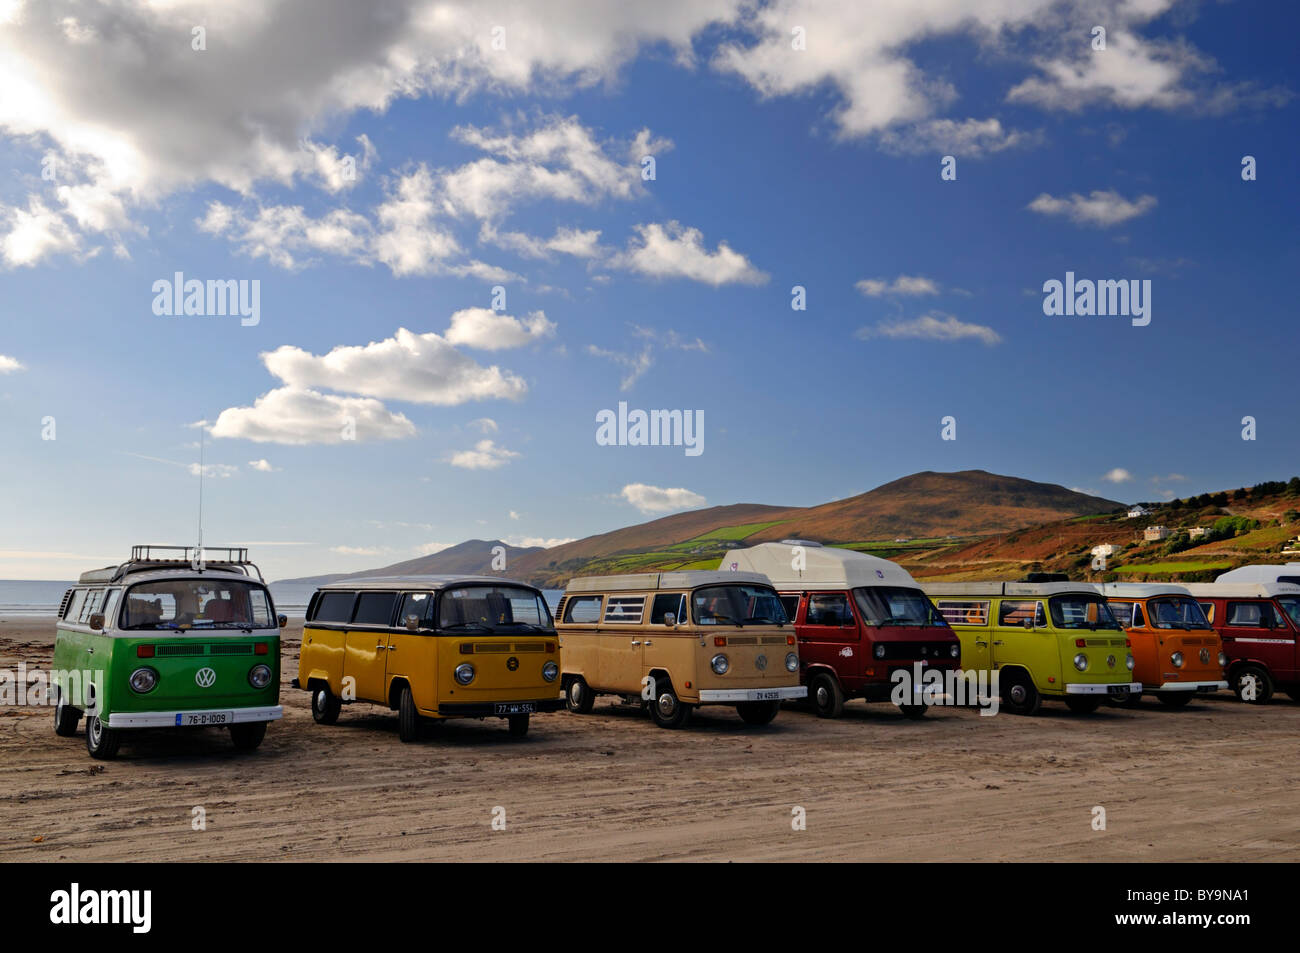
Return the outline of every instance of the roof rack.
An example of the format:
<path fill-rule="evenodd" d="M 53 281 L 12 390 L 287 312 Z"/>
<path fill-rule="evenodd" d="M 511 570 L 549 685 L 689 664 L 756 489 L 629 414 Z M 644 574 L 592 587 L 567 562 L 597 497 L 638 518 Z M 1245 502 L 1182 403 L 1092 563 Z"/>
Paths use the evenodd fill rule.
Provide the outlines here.
<path fill-rule="evenodd" d="M 128 560 L 118 565 L 81 573 L 79 583 L 112 583 L 120 580 L 129 574 L 166 569 L 190 568 L 201 559 L 204 571 L 211 570 L 240 573 L 251 577 L 250 568 L 256 573 L 259 581 L 266 583 L 259 567 L 248 559 L 247 547 L 207 546 L 190 546 L 144 544 L 133 546 Z"/>

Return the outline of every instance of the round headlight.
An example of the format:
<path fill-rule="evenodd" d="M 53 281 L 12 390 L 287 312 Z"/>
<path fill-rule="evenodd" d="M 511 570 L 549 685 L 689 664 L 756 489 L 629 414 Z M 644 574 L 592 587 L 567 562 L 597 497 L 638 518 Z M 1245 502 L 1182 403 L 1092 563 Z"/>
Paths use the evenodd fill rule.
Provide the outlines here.
<path fill-rule="evenodd" d="M 1131 654 L 1126 657 L 1126 668 L 1130 671 L 1134 669 L 1135 665 L 1135 659 Z"/>
<path fill-rule="evenodd" d="M 785 660 L 785 666 L 788 671 L 794 673 L 798 668 L 798 656 L 794 653 L 787 653 Z"/>
<path fill-rule="evenodd" d="M 270 667 L 264 664 L 257 664 L 248 672 L 248 681 L 255 688 L 259 689 L 264 688 L 271 682 L 272 674 Z"/>
<path fill-rule="evenodd" d="M 1088 666 L 1088 659 L 1086 655 L 1081 652 L 1074 657 L 1074 666 L 1080 671 L 1086 670 Z"/>
<path fill-rule="evenodd" d="M 1208 648 L 1202 648 L 1199 653 L 1199 658 L 1202 664 L 1208 664 L 1210 660 L 1210 652 Z"/>
<path fill-rule="evenodd" d="M 883 658 L 885 655 L 885 646 L 882 644 L 877 644 L 874 649 L 874 654 L 876 658 Z"/>
<path fill-rule="evenodd" d="M 143 694 L 152 690 L 157 683 L 158 677 L 156 672 L 149 668 L 141 668 L 134 671 L 131 675 L 129 681 L 130 686 L 135 692 Z"/>
<path fill-rule="evenodd" d="M 548 661 L 543 665 L 542 672 L 542 677 L 548 682 L 554 681 L 557 677 L 559 672 L 558 665 L 553 661 Z"/>
<path fill-rule="evenodd" d="M 1171 661 L 1174 666 L 1180 668 L 1184 666 L 1184 658 L 1181 652 L 1174 652 L 1171 656 Z"/>
<path fill-rule="evenodd" d="M 710 665 L 713 672 L 718 675 L 725 675 L 729 669 L 729 661 L 724 654 L 717 654 L 711 660 Z"/>
<path fill-rule="evenodd" d="M 959 643 L 955 643 L 950 646 L 950 651 L 949 653 L 952 658 L 958 658 L 960 655 L 960 647 Z"/>
<path fill-rule="evenodd" d="M 454 671 L 454 677 L 457 682 L 462 685 L 467 685 L 471 683 L 475 676 L 475 671 L 473 666 L 469 663 L 461 663 Z"/>
<path fill-rule="evenodd" d="M 1224 667 L 1227 665 L 1228 659 L 1225 653 L 1220 652 L 1218 656 L 1218 663 L 1220 667 Z"/>

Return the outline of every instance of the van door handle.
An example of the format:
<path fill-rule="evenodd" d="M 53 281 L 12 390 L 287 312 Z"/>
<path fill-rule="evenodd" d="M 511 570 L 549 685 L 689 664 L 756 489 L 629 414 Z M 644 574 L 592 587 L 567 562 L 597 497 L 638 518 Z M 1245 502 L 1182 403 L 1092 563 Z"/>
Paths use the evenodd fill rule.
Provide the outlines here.
<path fill-rule="evenodd" d="M 629 643 L 633 646 L 639 646 L 642 644 L 640 640 L 634 640 Z"/>
<path fill-rule="evenodd" d="M 987 641 L 983 640 L 975 640 L 974 643 L 979 646 L 987 646 Z"/>
<path fill-rule="evenodd" d="M 1004 641 L 1000 640 L 995 640 L 993 643 L 995 646 L 1002 645 Z"/>
<path fill-rule="evenodd" d="M 647 646 L 649 646 L 653 644 L 652 640 L 646 640 L 644 644 Z"/>

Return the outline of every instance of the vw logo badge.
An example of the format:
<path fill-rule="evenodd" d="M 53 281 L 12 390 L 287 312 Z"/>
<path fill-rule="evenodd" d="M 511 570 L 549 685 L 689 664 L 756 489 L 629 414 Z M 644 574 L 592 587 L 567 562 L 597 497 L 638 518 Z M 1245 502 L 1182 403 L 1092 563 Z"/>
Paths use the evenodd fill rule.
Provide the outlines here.
<path fill-rule="evenodd" d="M 768 663 L 767 658 L 764 654 L 761 654 L 756 657 L 755 662 L 756 668 L 761 671 L 766 669 Z"/>
<path fill-rule="evenodd" d="M 200 687 L 205 688 L 211 687 L 215 684 L 216 678 L 215 670 L 210 667 L 205 666 L 197 671 L 195 677 L 196 684 Z"/>
<path fill-rule="evenodd" d="M 508 658 L 506 663 L 508 670 L 512 672 L 517 670 L 519 666 L 519 662 L 516 656 L 512 656 Z"/>

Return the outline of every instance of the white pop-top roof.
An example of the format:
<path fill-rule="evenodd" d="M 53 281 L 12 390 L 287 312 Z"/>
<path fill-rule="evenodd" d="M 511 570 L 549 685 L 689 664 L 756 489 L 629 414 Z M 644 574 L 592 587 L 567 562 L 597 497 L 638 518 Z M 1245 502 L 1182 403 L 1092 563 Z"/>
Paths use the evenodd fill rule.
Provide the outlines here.
<path fill-rule="evenodd" d="M 671 572 L 628 574 L 582 577 L 571 579 L 566 588 L 566 594 L 574 592 L 603 592 L 665 590 L 688 590 L 704 586 L 727 584 L 747 584 L 770 585 L 768 578 L 762 574 L 750 572 L 728 572 L 704 570 L 684 570 Z"/>
<path fill-rule="evenodd" d="M 1253 565 L 1241 567 L 1222 574 L 1216 578 L 1215 583 L 1267 582 L 1290 581 L 1300 578 L 1300 563 L 1292 563 L 1284 565 Z"/>
<path fill-rule="evenodd" d="M 1285 595 L 1300 596 L 1300 584 L 1273 582 L 1216 582 L 1212 583 L 1189 583 L 1184 585 L 1192 595 L 1202 597 L 1268 598 Z"/>
<path fill-rule="evenodd" d="M 1035 597 L 1050 596 L 1068 593 L 1080 593 L 1099 594 L 1095 585 L 1084 582 L 1060 582 L 1038 583 L 989 581 L 955 582 L 931 581 L 921 580 L 921 588 L 932 598 L 990 596 L 1012 596 Z"/>
<path fill-rule="evenodd" d="M 1168 583 L 1134 583 L 1108 582 L 1097 585 L 1102 594 L 1110 598 L 1127 598 L 1140 599 L 1164 595 L 1177 595 L 1190 596 L 1190 592 L 1184 585 Z"/>
<path fill-rule="evenodd" d="M 784 590 L 839 589 L 874 586 L 893 586 L 919 588 L 915 579 L 899 565 L 888 560 L 851 550 L 805 544 L 799 541 L 763 543 L 749 548 L 731 550 L 723 557 L 720 567 L 723 571 L 763 573 L 776 588 Z"/>

